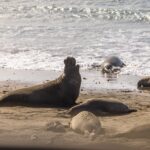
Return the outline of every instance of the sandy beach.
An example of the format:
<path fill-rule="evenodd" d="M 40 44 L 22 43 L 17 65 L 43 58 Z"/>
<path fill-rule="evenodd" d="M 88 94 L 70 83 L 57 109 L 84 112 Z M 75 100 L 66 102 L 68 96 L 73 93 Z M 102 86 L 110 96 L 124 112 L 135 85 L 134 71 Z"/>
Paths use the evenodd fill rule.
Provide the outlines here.
<path fill-rule="evenodd" d="M 96 73 L 92 71 L 82 71 L 82 79 L 81 92 L 79 97 L 77 101 L 81 102 L 85 101 L 90 98 L 100 98 L 106 100 L 114 100 L 122 102 L 127 105 L 131 108 L 137 109 L 137 112 L 125 115 L 105 116 L 100 116 L 98 117 L 101 123 L 103 131 L 97 138 L 93 139 L 77 133 L 73 131 L 69 128 L 69 125 L 71 118 L 68 114 L 66 114 L 67 109 L 59 108 L 36 108 L 19 106 L 13 107 L 0 107 L 0 145 L 12 146 L 13 145 L 24 145 L 29 146 L 29 145 L 41 147 L 73 148 L 77 148 L 102 149 L 102 150 L 109 149 L 113 150 L 118 149 L 126 150 L 127 149 L 146 150 L 150 149 L 150 91 L 143 92 L 136 89 L 136 83 L 141 77 L 132 76 L 128 75 L 124 76 L 120 75 L 118 79 L 111 81 L 104 79 L 100 76 L 99 77 L 99 72 Z M 13 90 L 22 88 L 41 83 L 46 82 L 55 78 L 61 73 L 53 71 L 49 72 L 41 71 L 23 70 L 19 70 L 1 69 L 0 71 L 1 75 L 0 80 L 0 96 L 1 96 Z M 48 127 L 48 125 L 53 123 L 57 121 L 60 122 L 62 126 L 59 131 Z"/>
<path fill-rule="evenodd" d="M 65 150 L 80 149 L 91 150 L 95 149 L 106 150 L 150 150 L 150 88 L 146 90 L 141 90 L 137 89 L 137 84 L 139 80 L 145 77 L 150 77 L 150 0 L 49 0 L 1 0 L 0 3 L 0 149 L 3 147 L 29 147 Z M 94 109 L 93 114 L 90 112 L 84 112 L 94 116 L 92 121 L 88 117 L 77 119 L 79 129 L 89 122 L 93 125 L 90 134 L 84 131 L 89 131 L 83 129 L 83 134 L 76 133 L 73 129 L 73 117 L 68 113 L 70 108 L 62 108 L 74 104 L 75 101 L 81 103 L 95 98 L 102 100 L 100 101 L 93 101 L 88 103 L 90 110 Z M 95 116 L 95 108 L 100 109 L 104 111 L 99 116 Z M 42 105 L 51 104 L 49 103 L 64 106 L 59 108 Z M 147 89 L 147 85 L 138 84 L 139 87 Z M 14 91 L 12 95 L 4 95 L 17 89 L 17 95 Z M 107 112 L 111 113 L 121 113 L 127 113 L 123 115 L 117 114 L 103 114 Z M 115 103 L 104 102 L 109 100 L 118 101 Z M 28 89 L 18 90 L 29 86 L 35 86 Z M 14 105 L 9 103 L 9 100 L 14 102 Z M 24 103 L 28 104 L 31 106 L 25 106 Z M 93 135 L 96 131 L 98 135 Z M 102 72 L 109 73 L 104 75 Z M 113 76 L 109 77 L 112 72 Z M 22 103 L 22 107 L 18 105 Z M 53 82 L 48 82 L 57 79 Z M 38 84 L 48 83 L 43 85 Z M 3 96 L 3 103 L 1 101 Z M 6 103 L 11 105 L 5 105 Z"/>

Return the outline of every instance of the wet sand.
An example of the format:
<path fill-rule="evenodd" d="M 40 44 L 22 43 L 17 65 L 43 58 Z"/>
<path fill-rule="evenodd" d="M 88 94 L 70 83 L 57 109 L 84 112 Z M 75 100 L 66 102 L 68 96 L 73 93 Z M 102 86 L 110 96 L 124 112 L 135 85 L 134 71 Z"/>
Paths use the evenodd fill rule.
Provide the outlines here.
<path fill-rule="evenodd" d="M 60 108 L 35 108 L 18 106 L 14 107 L 0 107 L 0 145 L 24 145 L 29 146 L 29 145 L 41 147 L 67 147 L 80 148 L 87 148 L 91 149 L 95 148 L 100 149 L 130 149 L 143 150 L 150 149 L 150 91 L 145 92 L 136 90 L 136 83 L 140 77 L 129 76 L 121 76 L 116 80 L 111 81 L 106 79 L 102 79 L 99 73 L 95 74 L 91 71 L 87 72 L 82 72 L 82 76 L 83 80 L 81 88 L 81 92 L 79 97 L 78 102 L 84 101 L 90 98 L 99 98 L 107 100 L 116 100 L 122 102 L 126 104 L 131 108 L 135 108 L 139 111 L 129 114 L 125 115 L 105 116 L 100 116 L 98 117 L 102 125 L 103 131 L 97 138 L 93 139 L 80 134 L 76 133 L 69 128 L 69 125 L 71 118 L 70 116 L 66 114 L 66 109 Z M 57 77 L 61 72 L 47 72 L 41 71 L 21 70 L 4 70 L 0 70 L 1 74 L 0 81 L 0 96 L 1 96 L 15 89 L 17 89 L 40 83 L 46 82 L 46 80 L 51 80 Z M 57 121 L 60 122 L 62 126 L 58 129 L 54 127 L 50 127 L 47 125 L 52 124 Z"/>

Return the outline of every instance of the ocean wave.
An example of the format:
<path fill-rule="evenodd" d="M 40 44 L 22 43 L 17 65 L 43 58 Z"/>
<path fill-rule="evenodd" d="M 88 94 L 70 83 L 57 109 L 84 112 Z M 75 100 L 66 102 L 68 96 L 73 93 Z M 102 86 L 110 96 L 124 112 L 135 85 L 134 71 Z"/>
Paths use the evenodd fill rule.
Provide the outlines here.
<path fill-rule="evenodd" d="M 58 55 L 54 56 L 54 55 L 48 52 L 29 51 L 25 51 L 21 52 L 21 51 L 18 53 L 7 53 L 7 57 L 6 58 L 6 53 L 2 52 L 0 52 L 0 58 L 1 56 L 0 63 L 0 68 L 4 68 L 21 69 L 43 70 L 51 70 L 60 71 L 62 70 L 64 65 L 63 62 L 63 60 L 67 57 L 62 57 Z M 127 66 L 122 69 L 121 74 L 126 74 L 135 75 L 146 76 L 150 74 L 150 68 L 148 67 L 150 63 L 149 62 L 150 59 L 146 57 L 143 58 L 143 57 L 139 59 L 137 56 L 133 57 L 133 55 L 129 56 L 127 53 L 129 52 L 124 52 L 125 57 L 123 58 L 122 56 L 122 60 L 126 63 Z M 76 57 L 77 63 L 81 65 L 80 66 L 82 70 L 92 70 L 92 71 L 96 70 L 100 72 L 100 68 L 94 68 L 94 66 L 100 66 L 100 65 L 105 59 L 104 55 L 105 53 L 104 51 L 100 57 L 101 58 L 94 58 L 92 59 L 87 57 L 87 54 L 84 55 L 86 56 L 80 56 Z"/>
<path fill-rule="evenodd" d="M 37 17 L 41 17 L 45 16 L 49 17 L 57 15 L 59 15 L 63 17 L 85 18 L 92 18 L 108 20 L 114 20 L 127 21 L 142 22 L 146 22 L 150 23 L 150 10 L 140 10 L 126 9 L 108 8 L 90 8 L 68 7 L 59 7 L 55 5 L 51 5 L 49 6 L 27 6 L 9 7 L 5 7 L 1 6 L 0 9 L 0 17 L 8 17 L 10 14 L 10 17 L 23 17 L 28 18 Z"/>

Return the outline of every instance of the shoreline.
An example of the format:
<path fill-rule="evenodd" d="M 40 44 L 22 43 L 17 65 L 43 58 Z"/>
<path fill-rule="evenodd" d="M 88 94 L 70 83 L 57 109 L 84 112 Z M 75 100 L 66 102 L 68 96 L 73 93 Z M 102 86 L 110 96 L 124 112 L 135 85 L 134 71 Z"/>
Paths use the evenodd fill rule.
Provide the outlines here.
<path fill-rule="evenodd" d="M 117 78 L 107 78 L 102 75 L 100 71 L 94 70 L 80 70 L 81 76 L 82 78 L 81 89 L 89 90 L 87 91 L 99 92 L 99 90 L 104 90 L 102 91 L 109 90 L 124 90 L 137 91 L 137 83 L 140 78 L 141 80 L 141 76 L 129 75 L 128 74 L 124 75 L 120 74 Z M 8 69 L 4 69 L 0 68 L 0 72 L 1 76 L 0 77 L 0 81 L 14 81 L 24 83 L 33 84 L 37 84 L 55 79 L 63 73 L 63 69 L 62 71 L 56 71 L 52 70 L 48 71 L 42 70 L 20 70 Z"/>

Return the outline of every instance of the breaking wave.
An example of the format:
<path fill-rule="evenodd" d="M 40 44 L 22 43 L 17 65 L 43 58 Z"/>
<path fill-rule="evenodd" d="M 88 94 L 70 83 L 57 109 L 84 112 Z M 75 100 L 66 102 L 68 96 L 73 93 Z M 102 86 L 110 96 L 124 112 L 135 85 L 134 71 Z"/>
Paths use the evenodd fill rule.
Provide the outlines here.
<path fill-rule="evenodd" d="M 49 6 L 27 6 L 9 7 L 5 7 L 1 6 L 0 9 L 0 17 L 22 17 L 29 18 L 36 17 L 40 17 L 44 15 L 48 17 L 52 17 L 56 15 L 58 15 L 64 17 L 84 18 L 92 18 L 108 20 L 119 20 L 123 21 L 142 22 L 146 22 L 150 23 L 150 10 L 141 10 L 125 9 L 107 8 L 88 8 L 70 7 L 58 7 L 55 5 L 51 5 Z"/>

